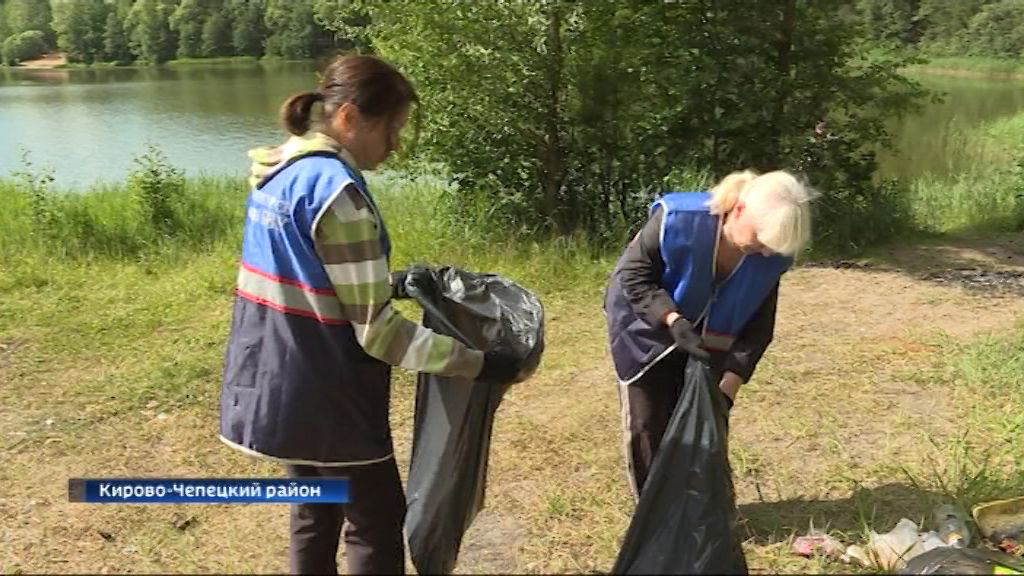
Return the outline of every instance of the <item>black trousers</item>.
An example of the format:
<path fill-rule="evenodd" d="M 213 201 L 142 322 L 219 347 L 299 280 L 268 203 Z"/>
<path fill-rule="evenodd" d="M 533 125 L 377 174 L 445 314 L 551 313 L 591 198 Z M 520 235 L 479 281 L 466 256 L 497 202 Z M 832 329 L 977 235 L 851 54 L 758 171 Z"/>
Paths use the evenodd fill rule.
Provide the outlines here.
<path fill-rule="evenodd" d="M 636 499 L 640 496 L 661 441 L 683 388 L 685 364 L 687 357 L 684 353 L 674 351 L 652 366 L 641 377 L 629 384 L 619 386 L 619 395 L 625 436 L 627 467 L 631 488 Z"/>
<path fill-rule="evenodd" d="M 289 477 L 349 477 L 350 489 L 349 504 L 293 504 L 291 509 L 290 570 L 292 574 L 337 574 L 337 554 L 343 530 L 348 574 L 403 574 L 405 568 L 403 530 L 406 507 L 404 494 L 395 459 L 391 458 L 382 462 L 358 466 L 326 467 L 291 465 L 286 467 Z"/>

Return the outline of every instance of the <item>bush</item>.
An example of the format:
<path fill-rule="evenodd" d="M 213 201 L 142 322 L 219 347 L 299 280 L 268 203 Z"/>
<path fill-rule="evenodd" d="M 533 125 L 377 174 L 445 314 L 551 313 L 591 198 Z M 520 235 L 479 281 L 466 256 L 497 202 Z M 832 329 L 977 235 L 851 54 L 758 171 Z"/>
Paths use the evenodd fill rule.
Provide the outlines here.
<path fill-rule="evenodd" d="M 34 30 L 30 30 L 9 37 L 3 42 L 2 51 L 2 55 L 4 63 L 10 65 L 14 65 L 26 60 L 35 58 L 43 54 L 46 50 L 45 36 L 43 32 Z"/>
<path fill-rule="evenodd" d="M 179 210 L 184 194 L 185 182 L 183 172 L 171 166 L 162 152 L 153 146 L 149 146 L 146 152 L 133 160 L 139 167 L 129 176 L 128 187 L 139 202 L 150 224 L 156 231 L 166 235 L 173 235 L 179 228 Z"/>

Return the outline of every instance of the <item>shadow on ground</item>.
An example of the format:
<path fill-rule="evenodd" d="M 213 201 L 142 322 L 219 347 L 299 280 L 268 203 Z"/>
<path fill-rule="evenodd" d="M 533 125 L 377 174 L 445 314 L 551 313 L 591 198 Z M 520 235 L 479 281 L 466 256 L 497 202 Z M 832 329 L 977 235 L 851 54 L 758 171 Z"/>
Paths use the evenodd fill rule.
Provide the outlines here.
<path fill-rule="evenodd" d="M 759 544 L 768 544 L 785 540 L 793 534 L 802 535 L 808 531 L 812 522 L 816 529 L 857 537 L 865 533 L 866 528 L 880 533 L 890 531 L 901 518 L 907 518 L 920 525 L 930 523 L 931 512 L 938 503 L 946 501 L 941 493 L 929 491 L 908 484 L 892 483 L 873 488 L 859 488 L 848 498 L 832 500 L 812 500 L 798 499 L 739 505 L 741 535 Z"/>

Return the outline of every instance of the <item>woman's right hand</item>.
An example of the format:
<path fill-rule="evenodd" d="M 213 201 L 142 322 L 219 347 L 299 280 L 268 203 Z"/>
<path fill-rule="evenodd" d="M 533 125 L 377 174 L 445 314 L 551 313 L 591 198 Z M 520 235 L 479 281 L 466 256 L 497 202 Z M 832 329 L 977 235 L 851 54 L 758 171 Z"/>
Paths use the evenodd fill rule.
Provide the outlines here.
<path fill-rule="evenodd" d="M 669 330 L 678 347 L 692 357 L 705 362 L 710 361 L 710 354 L 702 345 L 702 339 L 693 329 L 692 324 L 675 311 L 666 316 L 666 321 Z"/>

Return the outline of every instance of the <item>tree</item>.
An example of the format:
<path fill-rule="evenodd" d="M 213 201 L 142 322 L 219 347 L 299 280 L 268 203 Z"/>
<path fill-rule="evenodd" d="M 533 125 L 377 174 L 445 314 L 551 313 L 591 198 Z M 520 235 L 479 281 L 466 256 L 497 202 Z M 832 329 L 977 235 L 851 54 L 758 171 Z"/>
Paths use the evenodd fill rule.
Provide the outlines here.
<path fill-rule="evenodd" d="M 125 31 L 125 24 L 123 19 L 119 15 L 116 10 L 111 10 L 108 14 L 104 27 L 103 36 L 103 59 L 112 62 L 122 63 L 131 61 L 132 55 L 129 46 L 128 37 Z"/>
<path fill-rule="evenodd" d="M 363 52 L 371 52 L 370 38 L 368 34 L 368 30 L 371 23 L 371 6 L 367 0 L 314 0 L 314 15 L 318 24 L 329 30 L 334 32 L 334 43 L 342 49 Z"/>
<path fill-rule="evenodd" d="M 965 37 L 965 32 L 972 17 L 979 12 L 984 5 L 993 3 L 994 0 L 920 0 L 919 18 L 922 22 L 923 28 L 922 47 L 928 51 L 936 54 L 953 55 L 962 54 L 962 49 L 969 39 Z"/>
<path fill-rule="evenodd" d="M 52 25 L 52 13 L 49 1 L 31 0 L 6 0 L 6 7 L 7 24 L 11 35 L 29 31 L 38 31 L 42 33 L 44 44 L 47 49 L 55 46 L 56 40 Z"/>
<path fill-rule="evenodd" d="M 264 54 L 264 41 L 268 33 L 264 21 L 264 15 L 265 5 L 263 0 L 233 0 L 230 9 L 233 16 L 232 21 L 232 44 L 236 53 L 240 55 L 258 57 Z"/>
<path fill-rule="evenodd" d="M 231 23 L 228 17 L 222 11 L 218 11 L 208 17 L 203 27 L 202 34 L 202 55 L 208 57 L 229 56 L 232 52 L 232 34 Z"/>
<path fill-rule="evenodd" d="M 137 0 L 132 6 L 128 14 L 126 27 L 129 31 L 129 37 L 132 53 L 139 59 L 152 64 L 159 64 L 171 59 L 175 54 L 177 47 L 175 38 L 169 26 L 169 19 L 175 7 L 172 0 Z"/>
<path fill-rule="evenodd" d="M 692 0 L 670 3 L 629 0 L 614 3 L 532 2 L 435 2 L 427 6 L 414 0 L 393 0 L 385 5 L 371 4 L 370 40 L 378 53 L 404 70 L 419 88 L 426 118 L 422 147 L 428 158 L 445 163 L 458 181 L 458 206 L 483 205 L 517 227 L 565 232 L 578 229 L 607 234 L 639 217 L 675 170 L 689 166 L 709 168 L 716 177 L 745 166 L 763 170 L 797 166 L 814 126 L 823 120 L 854 144 L 828 152 L 831 169 L 848 170 L 829 193 L 850 209 L 873 202 L 877 189 L 871 181 L 874 157 L 858 154 L 885 140 L 887 120 L 910 107 L 919 89 L 896 73 L 902 60 L 871 61 L 861 50 L 855 28 L 835 16 L 843 1 L 753 0 Z M 813 163 L 805 163 L 809 174 L 824 181 L 829 176 Z M 831 237 L 830 242 L 849 245 L 850 238 Z M 841 210 L 825 216 L 842 217 Z"/>
<path fill-rule="evenodd" d="M 0 0 L 0 43 L 1 43 L 12 34 L 11 33 L 7 15 L 7 11 L 6 0 Z"/>
<path fill-rule="evenodd" d="M 984 5 L 969 21 L 965 37 L 965 43 L 972 54 L 982 56 L 991 56 L 1009 58 L 1019 58 L 1024 55 L 1024 0 L 1003 0 L 997 3 Z"/>
<path fill-rule="evenodd" d="M 266 0 L 265 21 L 271 35 L 266 40 L 265 47 L 267 55 L 291 59 L 305 59 L 315 57 L 331 44 L 331 37 L 316 20 L 313 8 L 313 0 Z"/>
<path fill-rule="evenodd" d="M 177 57 L 182 58 L 192 58 L 201 57 L 203 50 L 203 26 L 213 7 L 205 0 L 182 0 L 170 17 L 169 22 L 171 30 L 178 33 L 178 40 Z"/>
<path fill-rule="evenodd" d="M 110 8 L 103 0 L 68 0 L 55 5 L 53 25 L 57 35 L 57 46 L 66 53 L 69 61 L 91 63 L 102 57 L 104 51 L 103 40 L 103 33 Z"/>
<path fill-rule="evenodd" d="M 26 60 L 38 57 L 46 51 L 45 36 L 43 32 L 35 30 L 30 30 L 9 36 L 3 43 L 1 50 L 4 63 L 8 65 L 14 65 Z"/>
<path fill-rule="evenodd" d="M 876 40 L 894 43 L 901 45 L 913 44 L 919 41 L 923 31 L 920 12 L 920 0 L 858 0 L 857 6 L 864 24 L 867 37 Z"/>

